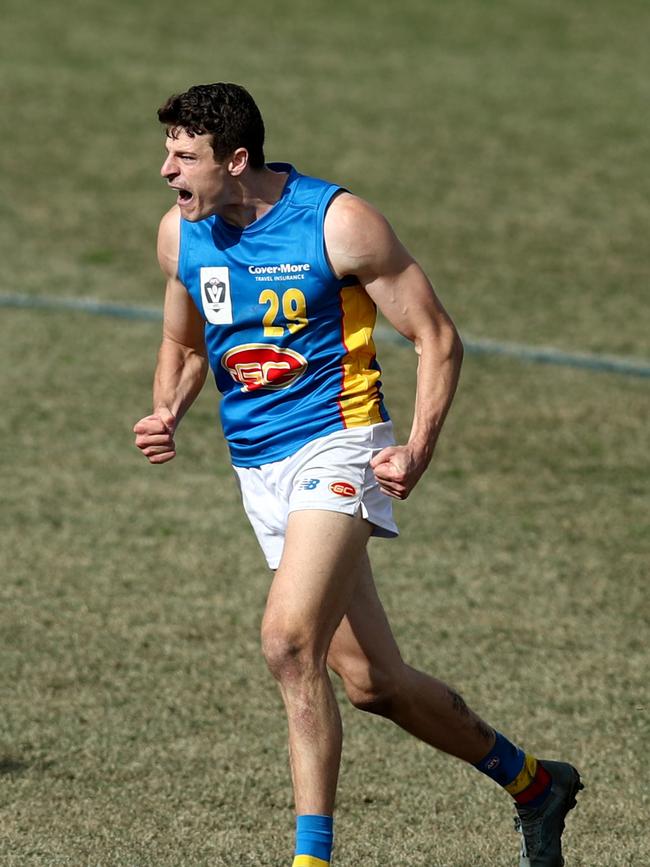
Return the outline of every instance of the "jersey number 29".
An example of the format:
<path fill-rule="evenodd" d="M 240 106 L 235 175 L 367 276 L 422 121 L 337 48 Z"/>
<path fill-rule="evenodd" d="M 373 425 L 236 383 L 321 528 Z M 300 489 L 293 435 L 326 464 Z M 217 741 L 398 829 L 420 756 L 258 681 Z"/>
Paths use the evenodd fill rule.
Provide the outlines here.
<path fill-rule="evenodd" d="M 258 303 L 269 305 L 262 318 L 265 337 L 282 337 L 285 332 L 285 325 L 276 324 L 281 306 L 287 329 L 291 334 L 296 332 L 308 325 L 306 298 L 298 288 L 288 288 L 280 297 L 273 289 L 264 289 L 260 294 Z"/>

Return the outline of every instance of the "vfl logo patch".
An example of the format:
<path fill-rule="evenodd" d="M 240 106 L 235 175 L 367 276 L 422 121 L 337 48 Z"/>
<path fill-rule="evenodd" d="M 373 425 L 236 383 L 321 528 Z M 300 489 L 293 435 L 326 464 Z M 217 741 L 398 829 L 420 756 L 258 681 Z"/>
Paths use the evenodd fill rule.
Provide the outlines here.
<path fill-rule="evenodd" d="M 212 324 L 233 324 L 229 271 L 228 267 L 218 267 L 201 267 L 200 274 L 201 297 L 203 309 L 206 320 Z"/>
<path fill-rule="evenodd" d="M 307 360 L 295 351 L 267 344 L 245 344 L 233 348 L 223 355 L 221 361 L 222 367 L 227 370 L 234 380 L 242 385 L 241 392 L 251 392 L 261 389 L 277 390 L 286 388 L 303 375 L 308 366 Z"/>
<path fill-rule="evenodd" d="M 307 478 L 300 480 L 297 486 L 298 490 L 309 490 L 307 491 L 315 490 L 320 483 L 320 479 Z"/>
<path fill-rule="evenodd" d="M 338 481 L 330 484 L 328 489 L 333 493 L 343 497 L 354 497 L 357 493 L 356 488 L 350 483 L 342 481 Z"/>

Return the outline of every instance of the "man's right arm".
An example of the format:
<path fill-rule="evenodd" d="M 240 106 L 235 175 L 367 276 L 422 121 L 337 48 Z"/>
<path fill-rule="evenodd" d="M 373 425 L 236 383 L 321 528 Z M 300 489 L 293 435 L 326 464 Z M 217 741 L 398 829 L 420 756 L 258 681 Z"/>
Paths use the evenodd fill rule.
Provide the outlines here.
<path fill-rule="evenodd" d="M 206 377 L 208 365 L 204 339 L 204 321 L 178 276 L 178 266 L 180 235 L 180 217 L 178 208 L 174 207 L 162 218 L 158 238 L 158 259 L 166 280 L 166 287 L 163 322 L 163 334 L 154 378 L 152 414 L 138 421 L 134 427 L 135 443 L 151 463 L 164 463 L 176 456 L 174 433 L 182 417 L 200 392 Z"/>

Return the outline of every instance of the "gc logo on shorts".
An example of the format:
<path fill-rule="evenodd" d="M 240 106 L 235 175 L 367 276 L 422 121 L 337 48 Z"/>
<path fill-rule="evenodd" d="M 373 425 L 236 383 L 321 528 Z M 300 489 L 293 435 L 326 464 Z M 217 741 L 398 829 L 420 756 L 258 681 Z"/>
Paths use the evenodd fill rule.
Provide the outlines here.
<path fill-rule="evenodd" d="M 352 497 L 356 496 L 357 492 L 356 488 L 348 482 L 342 481 L 331 482 L 328 489 L 333 493 L 343 497 Z"/>

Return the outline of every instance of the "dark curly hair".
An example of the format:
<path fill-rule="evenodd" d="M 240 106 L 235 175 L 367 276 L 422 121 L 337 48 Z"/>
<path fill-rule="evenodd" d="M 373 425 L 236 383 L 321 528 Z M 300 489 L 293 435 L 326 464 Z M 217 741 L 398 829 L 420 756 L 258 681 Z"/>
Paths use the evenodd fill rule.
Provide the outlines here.
<path fill-rule="evenodd" d="M 265 162 L 263 146 L 265 130 L 260 111 L 250 94 L 242 87 L 236 84 L 219 82 L 219 83 L 192 86 L 187 92 L 171 96 L 158 110 L 158 120 L 167 127 L 167 134 L 173 137 L 175 130 L 181 129 L 191 136 L 208 133 L 212 135 L 212 147 L 216 159 L 223 160 L 241 146 L 246 148 L 249 155 L 249 165 L 254 169 L 262 168 Z"/>

